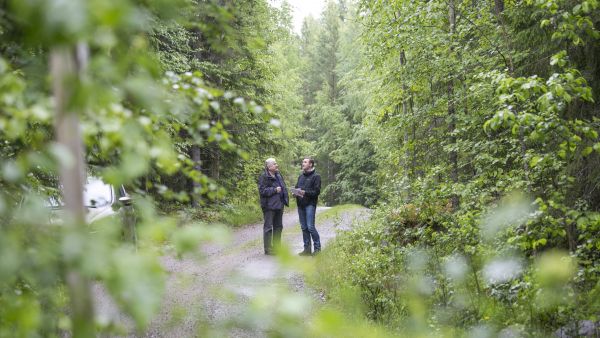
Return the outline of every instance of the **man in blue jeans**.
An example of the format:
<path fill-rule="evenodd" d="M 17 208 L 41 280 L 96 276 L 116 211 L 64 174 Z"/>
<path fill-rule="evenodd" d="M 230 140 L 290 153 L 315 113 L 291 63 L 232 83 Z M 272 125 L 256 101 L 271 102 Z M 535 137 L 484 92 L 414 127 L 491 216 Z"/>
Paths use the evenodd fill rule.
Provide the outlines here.
<path fill-rule="evenodd" d="M 299 218 L 303 236 L 304 250 L 298 254 L 304 256 L 308 256 L 319 253 L 321 249 L 320 237 L 315 226 L 315 218 L 316 208 L 321 187 L 321 179 L 319 174 L 315 171 L 313 158 L 308 157 L 303 159 L 302 164 L 302 172 L 299 177 L 296 186 L 297 189 L 294 194 L 297 200 Z M 311 238 L 314 246 L 314 251 L 311 250 Z"/>

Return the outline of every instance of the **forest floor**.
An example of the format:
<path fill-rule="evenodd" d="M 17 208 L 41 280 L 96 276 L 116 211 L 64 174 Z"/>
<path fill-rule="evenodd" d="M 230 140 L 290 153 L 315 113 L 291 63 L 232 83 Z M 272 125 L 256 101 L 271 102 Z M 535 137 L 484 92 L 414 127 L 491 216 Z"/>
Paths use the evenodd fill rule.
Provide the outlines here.
<path fill-rule="evenodd" d="M 322 301 L 323 295 L 305 286 L 303 272 L 288 263 L 284 264 L 280 257 L 264 255 L 262 236 L 262 222 L 234 229 L 230 243 L 223 245 L 210 244 L 200 248 L 201 259 L 194 257 L 186 257 L 179 259 L 174 255 L 167 254 L 162 257 L 161 262 L 167 274 L 166 290 L 160 311 L 144 333 L 135 332 L 133 322 L 120 312 L 101 285 L 94 286 L 94 292 L 96 299 L 96 312 L 99 317 L 115 322 L 123 327 L 129 332 L 128 337 L 192 337 L 201 336 L 264 337 L 267 333 L 255 327 L 242 329 L 237 321 L 247 314 L 249 304 L 255 296 L 266 289 L 284 288 L 291 292 L 306 294 L 316 302 Z M 328 242 L 336 236 L 337 231 L 350 229 L 355 220 L 368 218 L 369 214 L 367 209 L 355 208 L 344 210 L 336 214 L 323 216 L 323 212 L 330 208 L 321 207 L 317 209 L 317 226 L 323 247 L 327 247 Z M 302 238 L 296 210 L 292 209 L 284 213 L 282 242 L 294 256 L 303 249 Z M 314 257 L 298 257 L 304 262 L 314 262 Z"/>

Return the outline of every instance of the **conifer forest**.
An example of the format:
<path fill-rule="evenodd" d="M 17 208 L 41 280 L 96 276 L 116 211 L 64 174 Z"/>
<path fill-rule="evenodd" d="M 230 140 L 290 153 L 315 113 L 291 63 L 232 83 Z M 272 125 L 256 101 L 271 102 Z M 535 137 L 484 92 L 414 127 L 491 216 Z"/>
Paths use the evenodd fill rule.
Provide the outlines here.
<path fill-rule="evenodd" d="M 262 220 L 256 181 L 269 157 L 276 158 L 288 188 L 294 186 L 304 157 L 312 157 L 323 182 L 318 206 L 339 207 L 356 204 L 369 209 L 369 216 L 325 246 L 306 274 L 306 284 L 325 296 L 309 314 L 296 311 L 297 295 L 281 295 L 290 301 L 268 322 L 255 323 L 267 337 L 600 337 L 600 0 L 323 0 L 321 16 L 307 16 L 298 30 L 293 25 L 294 6 L 284 0 L 0 0 L 0 337 L 108 337 L 129 335 L 96 315 L 93 287 L 103 285 L 136 327 L 132 335 L 142 336 L 159 311 L 166 283 L 160 256 L 194 254 L 198 247 L 222 238 L 222 225 L 231 231 Z M 104 200 L 86 206 L 83 187 L 90 176 L 99 178 L 119 200 L 109 209 L 130 216 L 89 219 Z M 195 329 L 198 337 L 236 336 L 205 324 Z M 299 262 L 284 255 L 278 259 L 291 266 Z M 260 318 L 258 309 L 250 307 L 245 312 Z"/>

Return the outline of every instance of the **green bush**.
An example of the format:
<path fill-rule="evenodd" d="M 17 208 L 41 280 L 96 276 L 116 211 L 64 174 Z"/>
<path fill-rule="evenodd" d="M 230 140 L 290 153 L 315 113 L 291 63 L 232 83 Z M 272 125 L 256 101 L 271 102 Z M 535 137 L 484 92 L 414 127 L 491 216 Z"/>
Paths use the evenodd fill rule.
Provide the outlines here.
<path fill-rule="evenodd" d="M 547 335 L 558 329 L 584 319 L 598 320 L 597 280 L 590 277 L 589 262 L 584 264 L 575 255 L 560 251 L 544 251 L 532 256 L 505 241 L 514 233 L 515 228 L 508 226 L 491 235 L 485 226 L 507 215 L 514 218 L 506 220 L 513 223 L 526 209 L 518 211 L 519 205 L 508 201 L 483 217 L 468 213 L 449 214 L 426 205 L 420 206 L 411 204 L 379 209 L 371 219 L 351 231 L 340 234 L 321 257 L 317 273 L 310 281 L 324 290 L 331 305 L 357 316 L 357 311 L 368 318 L 404 334 L 427 334 L 441 332 L 466 335 L 484 331 L 494 335 L 500 332 L 516 332 L 520 334 Z"/>

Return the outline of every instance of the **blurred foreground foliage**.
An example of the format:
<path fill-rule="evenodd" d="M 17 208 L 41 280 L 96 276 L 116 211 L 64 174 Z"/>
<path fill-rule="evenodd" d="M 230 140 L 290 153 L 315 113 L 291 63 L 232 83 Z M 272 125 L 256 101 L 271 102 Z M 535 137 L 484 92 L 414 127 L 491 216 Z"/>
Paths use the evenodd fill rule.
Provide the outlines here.
<path fill-rule="evenodd" d="M 532 208 L 532 202 L 521 195 L 511 195 L 486 213 L 448 213 L 443 206 L 407 204 L 392 209 L 388 207 L 376 210 L 369 221 L 359 224 L 351 231 L 340 233 L 333 244 L 319 258 L 318 266 L 310 283 L 326 292 L 329 305 L 349 315 L 356 312 L 404 336 L 463 336 L 474 337 L 517 336 L 550 336 L 559 333 L 577 337 L 581 328 L 587 325 L 586 335 L 595 333 L 600 305 L 598 298 L 600 287 L 596 254 L 598 242 L 596 231 L 598 224 L 597 214 L 589 213 L 592 219 L 581 220 L 580 235 L 595 239 L 583 243 L 575 253 L 562 249 L 543 249 L 533 254 L 523 249 L 519 242 L 524 227 L 534 225 L 541 217 L 541 213 Z"/>

